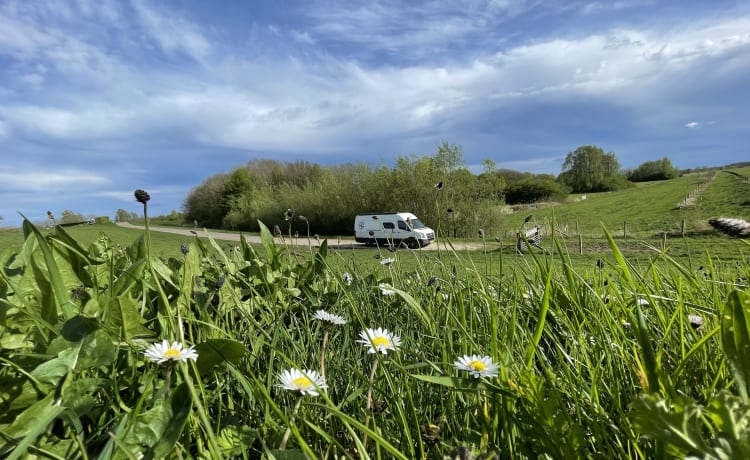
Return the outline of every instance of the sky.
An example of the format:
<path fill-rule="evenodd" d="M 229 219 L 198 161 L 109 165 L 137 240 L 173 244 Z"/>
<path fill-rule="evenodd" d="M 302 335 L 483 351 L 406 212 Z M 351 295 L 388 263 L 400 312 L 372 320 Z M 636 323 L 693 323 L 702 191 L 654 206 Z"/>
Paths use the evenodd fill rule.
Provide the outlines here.
<path fill-rule="evenodd" d="M 371 0 L 232 1 L 176 0 L 0 0 L 0 226 L 20 226 L 21 213 L 34 222 L 45 221 L 47 211 L 114 216 L 117 209 L 142 212 L 132 193 L 139 188 L 150 192 L 150 216 L 179 210 L 189 191 L 211 176 L 230 171 L 254 159 L 303 160 L 323 165 L 364 162 L 373 166 L 392 165 L 398 156 L 434 155 L 442 141 L 461 146 L 466 166 L 478 173 L 487 158 L 500 168 L 559 175 L 566 154 L 583 145 L 595 145 L 615 153 L 624 169 L 667 156 L 679 168 L 715 166 L 750 160 L 750 2 L 698 1 L 455 0 L 437 1 Z"/>

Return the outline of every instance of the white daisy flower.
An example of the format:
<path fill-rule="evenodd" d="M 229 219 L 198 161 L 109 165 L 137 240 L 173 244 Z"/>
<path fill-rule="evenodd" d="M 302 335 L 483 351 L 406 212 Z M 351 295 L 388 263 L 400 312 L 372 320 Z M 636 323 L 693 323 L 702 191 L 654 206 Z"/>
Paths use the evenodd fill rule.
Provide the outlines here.
<path fill-rule="evenodd" d="M 314 317 L 316 319 L 329 323 L 333 325 L 343 325 L 347 323 L 346 319 L 341 316 L 327 312 L 327 311 L 320 309 L 315 312 Z"/>
<path fill-rule="evenodd" d="M 642 298 L 638 298 L 637 303 L 640 306 L 650 306 L 650 304 L 647 299 Z"/>
<path fill-rule="evenodd" d="M 689 314 L 691 315 L 688 315 L 688 320 L 690 324 L 694 329 L 698 329 L 699 328 L 704 324 L 704 320 L 701 316 L 693 314 Z"/>
<path fill-rule="evenodd" d="M 395 258 L 385 258 L 387 259 L 382 259 L 380 262 L 381 265 L 387 265 L 385 266 L 392 264 L 394 261 L 395 263 Z"/>
<path fill-rule="evenodd" d="M 352 284 L 354 278 L 353 277 L 349 272 L 345 272 L 342 276 L 342 281 L 348 286 Z"/>
<path fill-rule="evenodd" d="M 362 343 L 369 348 L 368 352 L 371 353 L 381 352 L 383 354 L 387 354 L 388 350 L 396 351 L 400 348 L 401 341 L 399 337 L 382 328 L 372 329 L 368 328 L 360 332 L 361 339 L 356 342 Z"/>
<path fill-rule="evenodd" d="M 293 391 L 298 391 L 303 395 L 307 394 L 313 396 L 319 396 L 319 390 L 328 388 L 325 381 L 321 375 L 317 372 L 312 370 L 305 370 L 301 371 L 295 368 L 282 371 L 277 377 L 281 383 L 274 386 Z"/>
<path fill-rule="evenodd" d="M 150 360 L 160 364 L 169 361 L 177 361 L 186 362 L 188 359 L 197 360 L 198 355 L 193 346 L 183 349 L 183 345 L 179 342 L 175 341 L 170 344 L 167 340 L 164 340 L 160 343 L 154 343 L 144 351 L 144 355 Z"/>
<path fill-rule="evenodd" d="M 385 283 L 380 283 L 378 286 L 380 290 L 382 295 L 387 296 L 392 296 L 396 294 L 396 291 L 389 284 Z"/>
<path fill-rule="evenodd" d="M 466 371 L 476 378 L 483 377 L 495 377 L 498 375 L 499 365 L 493 362 L 491 356 L 469 355 L 465 355 L 454 362 L 454 366 L 456 369 Z"/>

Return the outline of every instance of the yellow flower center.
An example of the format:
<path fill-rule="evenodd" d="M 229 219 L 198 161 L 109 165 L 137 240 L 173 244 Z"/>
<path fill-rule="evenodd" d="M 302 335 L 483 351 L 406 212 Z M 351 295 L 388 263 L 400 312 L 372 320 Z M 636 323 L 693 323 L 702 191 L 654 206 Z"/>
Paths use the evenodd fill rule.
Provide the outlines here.
<path fill-rule="evenodd" d="M 378 336 L 380 337 L 373 337 L 372 342 L 373 346 L 378 347 L 383 346 L 385 347 L 390 346 L 390 340 L 387 338 L 383 336 Z"/>
<path fill-rule="evenodd" d="M 482 371 L 487 370 L 487 366 L 483 362 L 478 360 L 470 361 L 467 365 L 476 371 Z"/>
<path fill-rule="evenodd" d="M 165 351 L 164 355 L 166 358 L 175 359 L 180 357 L 182 353 L 178 350 L 174 348 L 170 348 Z"/>
<path fill-rule="evenodd" d="M 307 377 L 302 376 L 297 378 L 292 381 L 296 388 L 305 388 L 309 387 L 313 384 L 312 383 Z"/>

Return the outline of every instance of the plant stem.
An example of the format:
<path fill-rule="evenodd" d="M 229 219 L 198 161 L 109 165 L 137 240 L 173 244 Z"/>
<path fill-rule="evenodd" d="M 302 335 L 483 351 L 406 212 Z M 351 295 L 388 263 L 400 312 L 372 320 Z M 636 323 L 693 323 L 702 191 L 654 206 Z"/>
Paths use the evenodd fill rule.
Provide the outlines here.
<path fill-rule="evenodd" d="M 324 382 L 326 381 L 325 368 L 325 354 L 327 343 L 329 333 L 326 327 L 323 338 L 322 343 L 321 349 L 320 368 L 321 376 Z"/>
<path fill-rule="evenodd" d="M 369 379 L 368 386 L 365 423 L 364 424 L 366 428 L 369 428 L 369 424 L 370 416 L 372 412 L 373 404 L 372 395 L 372 391 L 374 384 L 374 380 L 378 362 L 377 358 L 373 362 Z M 363 446 L 366 450 L 368 440 L 368 436 L 365 432 L 363 439 Z"/>
<path fill-rule="evenodd" d="M 289 425 L 286 430 L 279 446 L 279 450 L 284 450 L 291 434 L 292 426 L 294 424 L 296 416 L 299 410 L 304 395 L 300 394 L 295 403 L 292 415 L 289 421 Z"/>

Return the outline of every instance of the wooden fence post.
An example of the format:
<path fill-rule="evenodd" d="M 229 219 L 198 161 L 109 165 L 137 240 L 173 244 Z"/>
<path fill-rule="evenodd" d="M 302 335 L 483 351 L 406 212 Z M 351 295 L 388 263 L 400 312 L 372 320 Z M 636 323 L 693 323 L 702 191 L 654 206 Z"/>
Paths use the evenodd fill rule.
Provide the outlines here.
<path fill-rule="evenodd" d="M 685 221 L 684 217 L 681 221 L 681 235 L 684 239 L 685 235 Z"/>
<path fill-rule="evenodd" d="M 623 239 L 626 239 L 627 237 L 627 221 L 624 221 L 623 226 Z"/>

